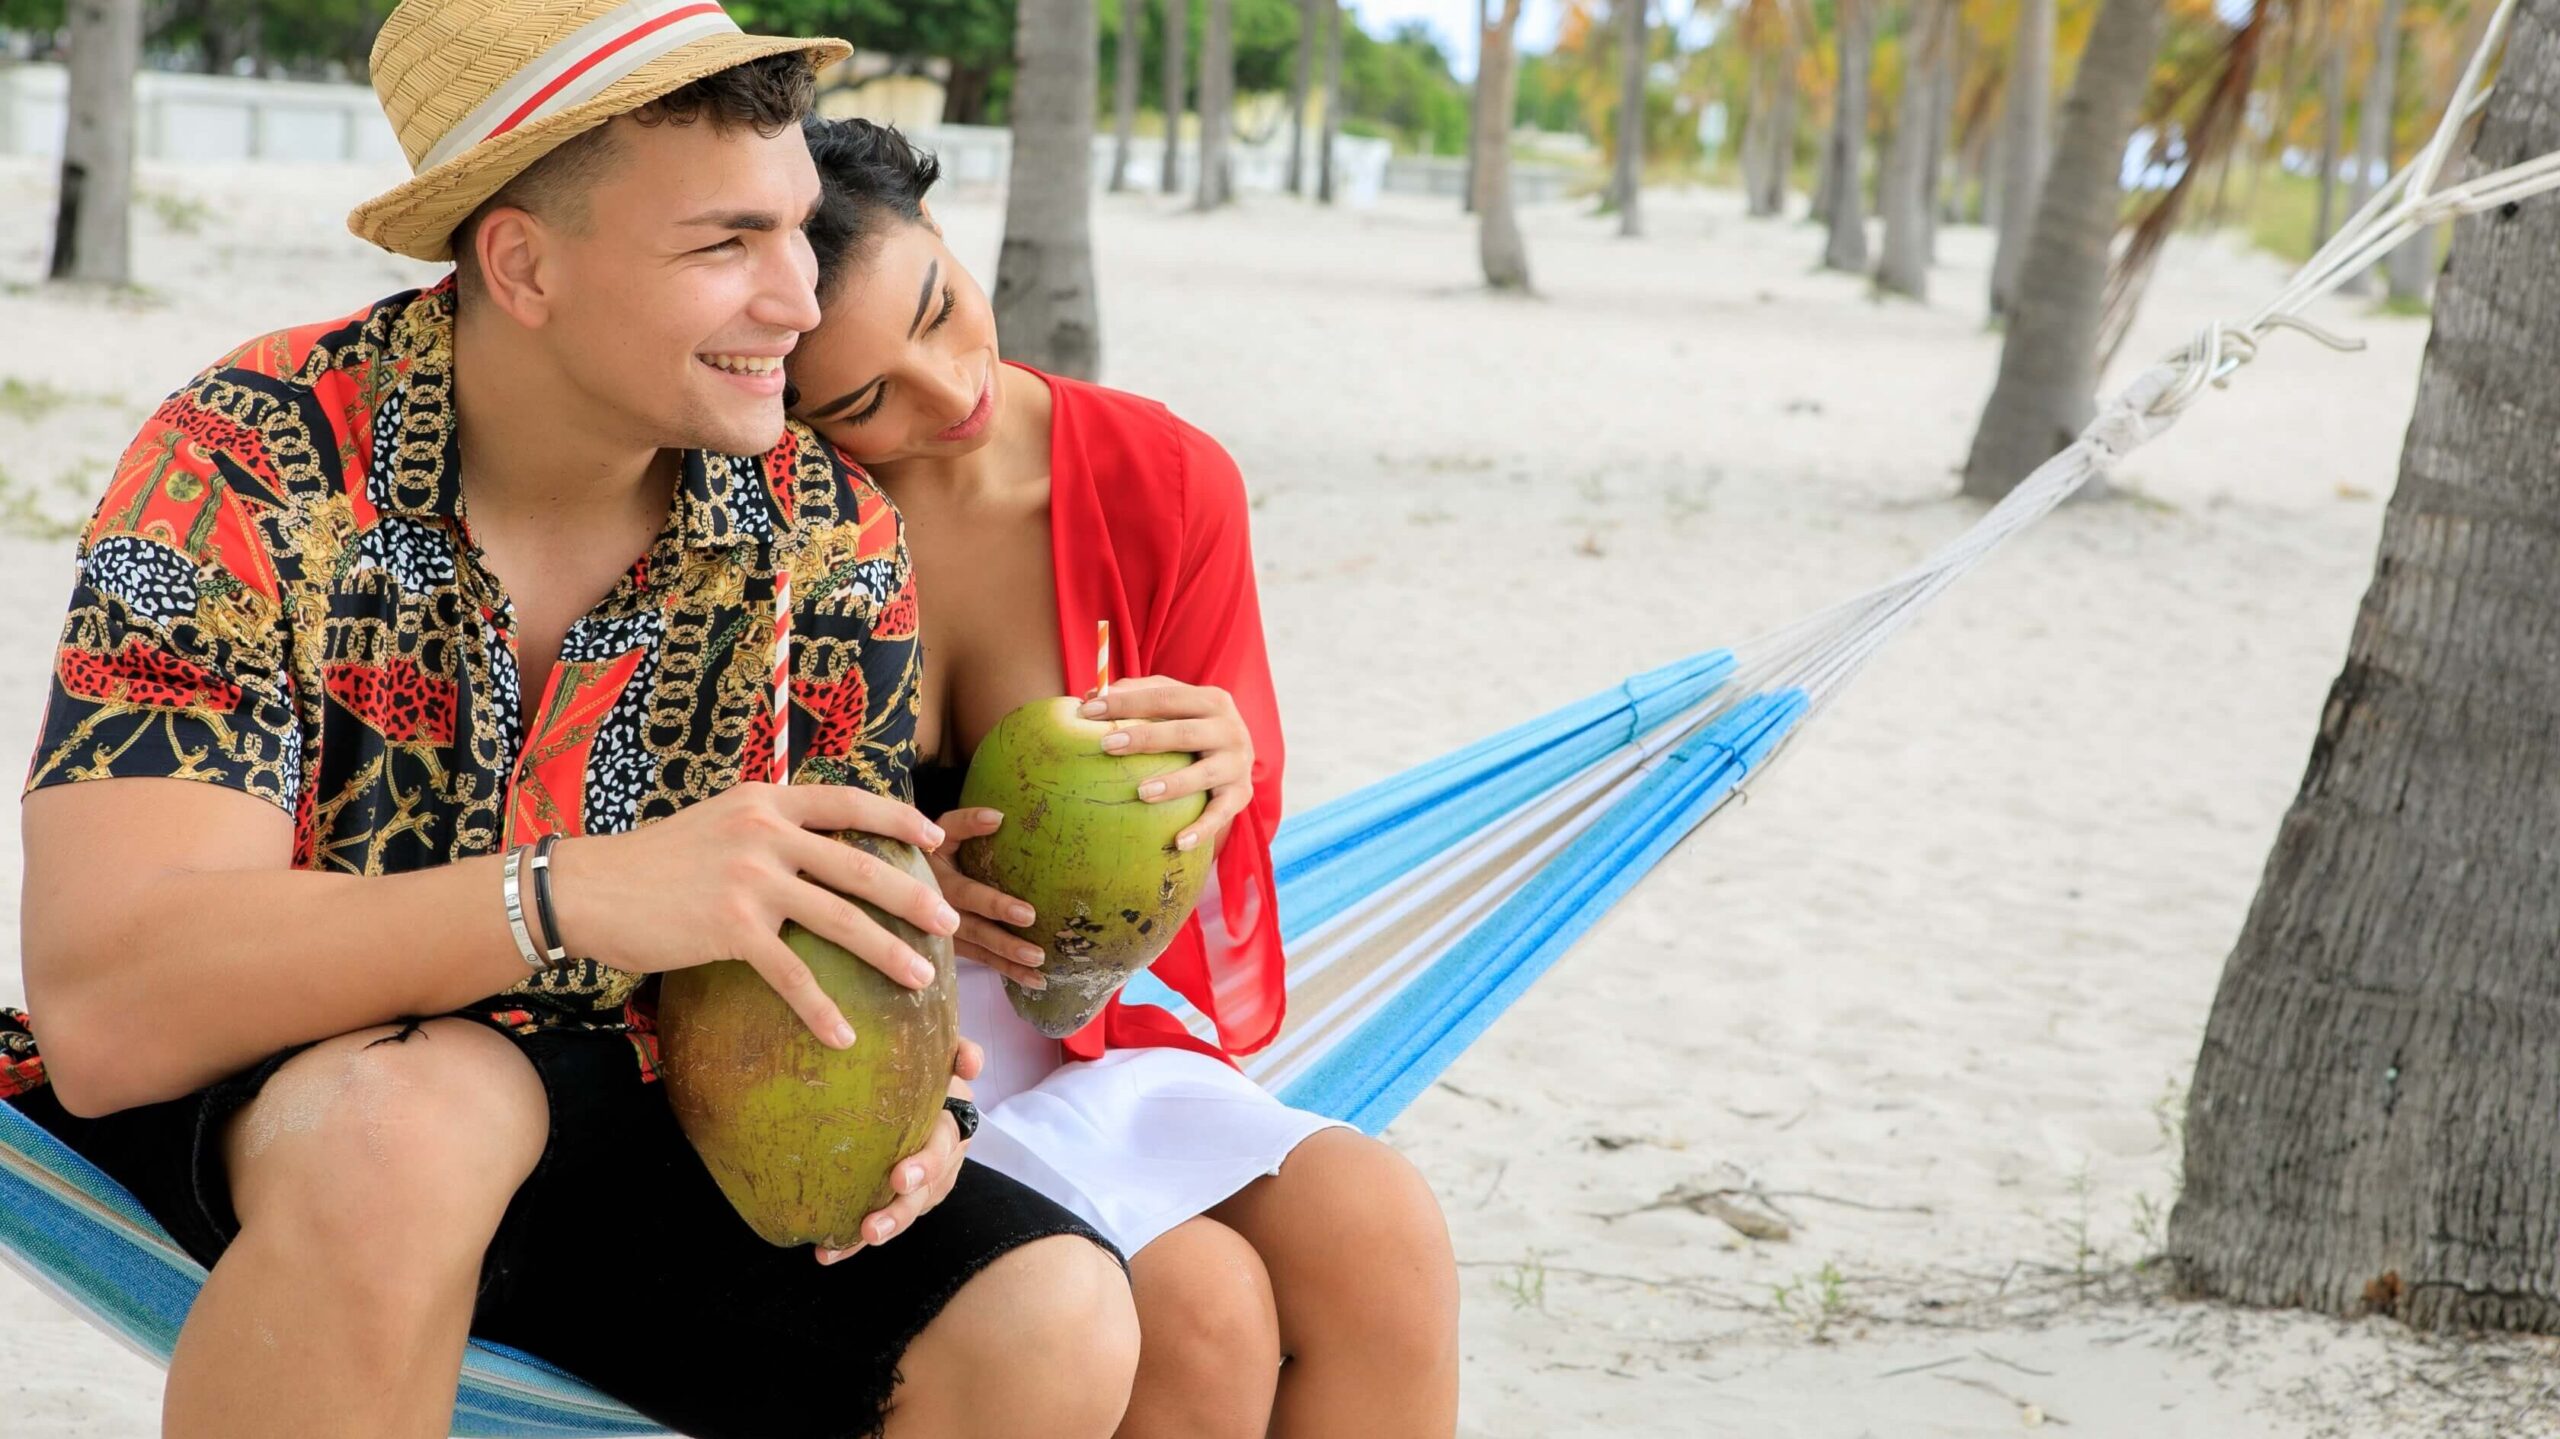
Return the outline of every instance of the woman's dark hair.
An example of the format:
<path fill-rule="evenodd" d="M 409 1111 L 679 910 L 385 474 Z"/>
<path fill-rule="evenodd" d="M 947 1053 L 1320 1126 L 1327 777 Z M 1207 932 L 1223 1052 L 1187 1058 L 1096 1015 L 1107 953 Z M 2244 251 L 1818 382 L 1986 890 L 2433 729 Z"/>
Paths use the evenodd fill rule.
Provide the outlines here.
<path fill-rule="evenodd" d="M 936 158 L 918 150 L 897 128 L 860 119 L 828 120 L 812 116 L 803 122 L 804 134 L 822 183 L 822 199 L 806 230 L 817 261 L 817 293 L 822 302 L 831 295 L 848 269 L 869 261 L 886 232 L 891 217 L 912 223 L 923 220 L 922 199 L 941 174 Z"/>

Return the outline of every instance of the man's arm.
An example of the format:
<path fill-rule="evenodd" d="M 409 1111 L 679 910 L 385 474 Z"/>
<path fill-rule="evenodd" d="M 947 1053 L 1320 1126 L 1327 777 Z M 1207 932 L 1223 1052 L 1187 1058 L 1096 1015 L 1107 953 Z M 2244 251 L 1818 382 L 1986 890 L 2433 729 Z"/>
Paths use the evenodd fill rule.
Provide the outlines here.
<path fill-rule="evenodd" d="M 26 986 L 50 1080 L 67 1110 L 89 1116 L 178 1097 L 285 1048 L 408 1015 L 444 1012 L 509 987 L 525 974 L 499 900 L 501 858 L 484 857 L 407 874 L 373 878 L 292 870 L 293 819 L 274 805 L 235 790 L 185 780 L 137 777 L 49 787 L 26 795 L 21 816 L 25 868 L 20 937 Z"/>

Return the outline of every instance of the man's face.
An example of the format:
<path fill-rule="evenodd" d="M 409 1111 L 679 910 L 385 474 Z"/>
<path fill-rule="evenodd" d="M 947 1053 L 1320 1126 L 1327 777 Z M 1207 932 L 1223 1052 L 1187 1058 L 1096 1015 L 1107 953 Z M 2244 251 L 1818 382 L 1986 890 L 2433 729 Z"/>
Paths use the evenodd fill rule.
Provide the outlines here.
<path fill-rule="evenodd" d="M 720 127 L 708 122 L 643 124 L 624 117 L 613 121 L 613 161 L 588 190 L 585 226 L 544 226 L 545 265 L 556 267 L 540 336 L 574 384 L 604 413 L 627 417 L 635 437 L 661 448 L 697 448 L 726 453 L 761 453 L 779 443 L 784 425 L 784 357 L 818 320 L 814 258 L 802 229 L 819 196 L 819 180 L 797 125 L 768 137 L 747 126 Z"/>

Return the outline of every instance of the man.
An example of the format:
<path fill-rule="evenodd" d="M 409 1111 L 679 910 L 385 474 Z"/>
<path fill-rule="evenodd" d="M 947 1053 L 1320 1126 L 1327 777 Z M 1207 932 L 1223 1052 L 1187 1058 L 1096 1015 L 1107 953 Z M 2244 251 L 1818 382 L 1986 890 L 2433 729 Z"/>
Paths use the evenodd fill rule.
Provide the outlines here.
<path fill-rule="evenodd" d="M 966 1087 L 849 1254 L 780 1250 L 754 1239 L 686 1145 L 656 1084 L 652 973 L 735 957 L 753 965 L 828 1044 L 862 1045 L 777 932 L 795 920 L 909 985 L 930 969 L 842 894 L 947 935 L 957 921 L 936 893 L 828 837 L 855 828 L 937 847 L 943 836 L 902 802 L 913 744 L 916 625 L 899 521 L 862 474 L 783 416 L 781 358 L 818 319 L 803 225 L 819 190 L 797 123 L 837 43 L 751 38 L 703 0 L 406 0 L 380 32 L 371 73 L 417 176 L 351 215 L 354 232 L 400 253 L 457 264 L 444 285 L 249 342 L 162 405 L 126 453 L 88 530 L 24 808 L 26 1015 L 0 1017 L 0 1092 L 123 1182 L 211 1273 L 172 1357 L 163 1428 L 170 1436 L 443 1435 L 468 1336 L 515 1344 L 689 1435 L 1108 1434 L 1124 1405 L 1137 1344 L 1125 1277 L 1098 1239 L 1053 1204 L 959 1158 Z M 777 785 L 772 681 L 779 592 L 790 594 L 789 785 Z"/>

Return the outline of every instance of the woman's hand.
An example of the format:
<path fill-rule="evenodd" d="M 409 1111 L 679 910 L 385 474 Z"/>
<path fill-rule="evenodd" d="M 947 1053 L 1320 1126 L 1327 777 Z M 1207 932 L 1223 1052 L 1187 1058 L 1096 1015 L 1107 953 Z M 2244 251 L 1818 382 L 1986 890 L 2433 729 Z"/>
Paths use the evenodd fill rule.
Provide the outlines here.
<path fill-rule="evenodd" d="M 948 842 L 929 856 L 944 899 L 961 914 L 960 926 L 954 937 L 955 954 L 990 967 L 1024 988 L 1039 991 L 1047 986 L 1037 967 L 1045 962 L 1044 951 L 1003 926 L 1028 926 L 1037 916 L 1031 904 L 961 874 L 952 863 L 952 855 L 961 841 L 994 833 L 1002 826 L 1004 815 L 993 809 L 960 809 L 944 814 L 939 822 Z"/>
<path fill-rule="evenodd" d="M 912 807 L 857 788 L 833 785 L 745 783 L 632 832 L 566 839 L 553 850 L 553 885 L 563 947 L 634 974 L 658 972 L 734 958 L 754 967 L 823 1042 L 842 1049 L 856 1042 L 850 1025 L 805 964 L 779 937 L 784 922 L 793 921 L 852 952 L 898 984 L 918 990 L 934 982 L 934 967 L 845 896 L 862 899 L 931 933 L 954 934 L 960 918 L 932 887 L 833 836 L 851 829 L 902 840 L 930 853 L 945 836 Z"/>
<path fill-rule="evenodd" d="M 866 1217 L 861 1226 L 863 1242 L 842 1250 L 812 1246 L 815 1259 L 822 1265 L 832 1265 L 869 1244 L 880 1244 L 905 1231 L 950 1193 L 966 1156 L 967 1142 L 960 1139 L 956 1119 L 946 1110 L 937 1115 L 935 1129 L 924 1150 L 902 1162 L 891 1178 L 898 1196 L 890 1204 Z M 983 1069 L 983 1049 L 963 1038 L 954 1057 L 954 1076 L 948 1086 L 948 1096 L 965 1100 L 973 1097 L 970 1083 Z"/>
<path fill-rule="evenodd" d="M 1253 739 L 1230 695 L 1221 688 L 1190 685 L 1156 675 L 1116 681 L 1104 695 L 1090 696 L 1079 712 L 1087 719 L 1132 721 L 1101 740 L 1104 752 L 1126 755 L 1171 752 L 1195 753 L 1197 760 L 1188 766 L 1139 787 L 1139 798 L 1151 804 L 1206 791 L 1210 800 L 1201 818 L 1176 837 L 1177 847 L 1185 850 L 1216 841 L 1252 801 Z"/>

